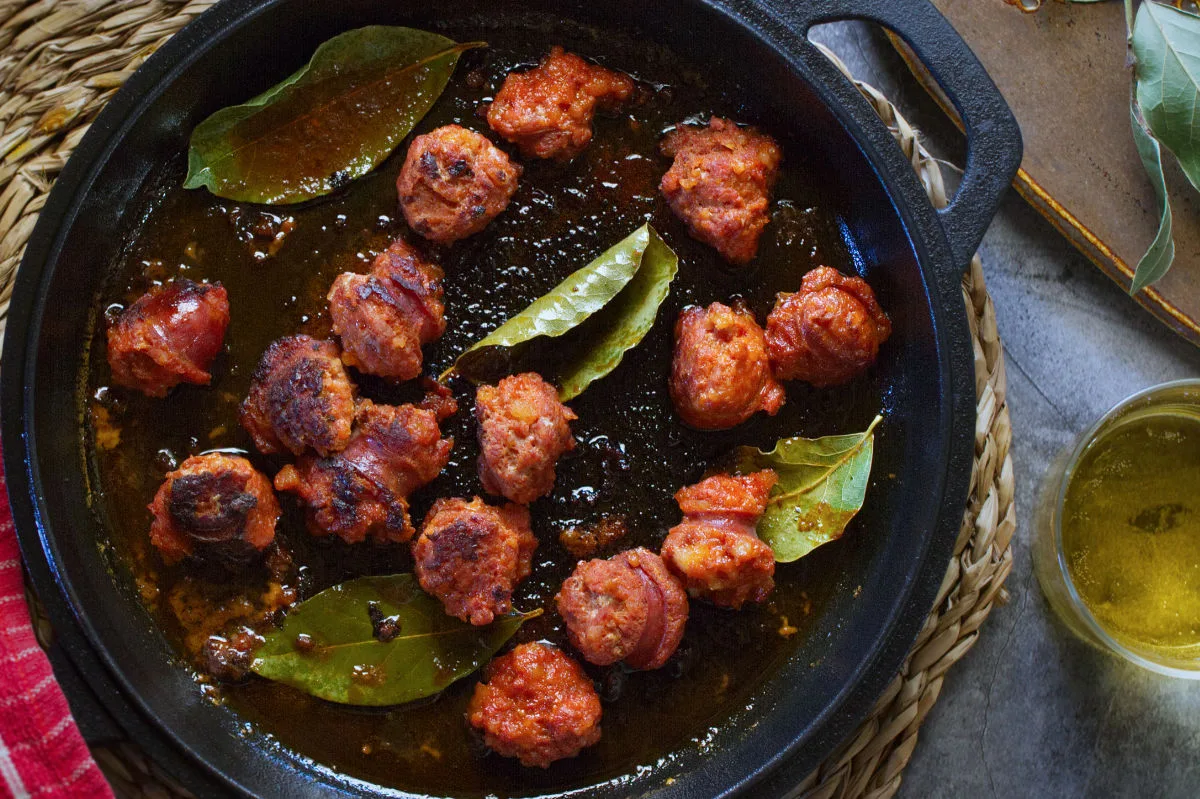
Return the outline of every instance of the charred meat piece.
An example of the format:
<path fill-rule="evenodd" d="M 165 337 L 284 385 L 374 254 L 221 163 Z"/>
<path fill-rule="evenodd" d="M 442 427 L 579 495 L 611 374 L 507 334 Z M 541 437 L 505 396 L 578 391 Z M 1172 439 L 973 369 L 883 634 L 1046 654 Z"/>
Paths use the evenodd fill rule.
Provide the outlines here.
<path fill-rule="evenodd" d="M 766 337 L 774 375 L 780 380 L 804 380 L 815 386 L 824 387 L 847 382 L 863 372 L 875 361 L 880 346 L 891 334 L 891 323 L 879 305 L 869 285 L 862 278 L 845 276 L 831 267 L 820 267 L 805 274 L 799 293 L 778 293 L 776 304 L 767 320 Z"/>
<path fill-rule="evenodd" d="M 442 602 L 447 614 L 479 626 L 486 625 L 511 610 L 511 594 L 516 585 L 530 573 L 532 554 L 538 544 L 530 529 L 529 513 L 524 507 L 512 504 L 499 508 L 488 505 L 477 497 L 470 502 L 460 499 L 441 499 L 436 502 L 425 519 L 421 533 L 413 546 L 415 568 L 421 587 Z"/>
<path fill-rule="evenodd" d="M 335 280 L 328 294 L 328 300 L 333 332 L 341 338 L 343 362 L 365 373 L 401 381 L 412 379 L 421 374 L 422 346 L 439 338 L 445 330 L 441 268 L 422 259 L 414 249 L 399 239 L 375 259 L 371 274 L 344 273 Z"/>
<path fill-rule="evenodd" d="M 397 181 L 397 188 L 401 209 L 410 227 L 420 235 L 432 241 L 450 243 L 477 233 L 506 208 L 515 191 L 522 168 L 483 136 L 456 125 L 448 125 L 414 138 Z"/>
<path fill-rule="evenodd" d="M 241 423 L 252 437 L 257 448 L 265 454 L 287 451 L 299 456 L 310 448 L 325 456 L 341 450 L 348 442 L 354 417 L 354 387 L 346 373 L 336 345 L 332 341 L 314 339 L 305 334 L 276 339 L 265 351 L 253 375 L 250 389 L 241 409 Z"/>
<path fill-rule="evenodd" d="M 210 366 L 222 347 L 230 316 L 227 292 L 219 283 L 204 284 L 181 278 L 153 288 L 122 312 L 107 332 L 107 357 L 116 383 L 139 390 L 151 397 L 163 397 L 179 383 L 206 385 L 211 382 Z"/>
<path fill-rule="evenodd" d="M 781 152 L 774 140 L 752 128 L 738 127 L 733 121 L 714 117 L 705 129 L 681 125 L 665 137 L 660 146 L 663 154 L 675 159 L 662 179 L 659 187 L 677 217 L 687 224 L 693 237 L 713 247 L 732 264 L 746 264 L 755 257 L 761 233 L 769 221 L 770 194 L 778 175 Z"/>
<path fill-rule="evenodd" d="M 406 542 L 415 534 L 409 514 L 408 495 L 435 478 L 448 462 L 454 439 L 441 437 L 439 423 L 457 409 L 452 397 L 446 392 L 431 395 L 420 405 L 385 406 L 363 401 L 358 409 L 354 431 L 344 450 L 327 458 L 308 454 L 280 470 L 275 479 L 276 489 L 296 493 L 306 508 L 307 527 L 312 535 L 320 537 L 334 535 L 349 543 L 359 543 L 369 538 L 378 542 Z"/>
<path fill-rule="evenodd" d="M 778 479 L 773 470 L 764 470 L 747 476 L 717 475 L 680 490 L 675 497 L 685 517 L 681 523 L 670 530 L 662 546 L 662 557 L 667 566 L 684 581 L 688 592 L 692 597 L 706 599 L 717 605 L 738 609 L 747 601 L 762 602 L 773 590 L 774 556 L 770 547 L 757 536 L 755 527 L 766 506 L 770 491 Z"/>
<path fill-rule="evenodd" d="M 598 694 L 580 665 L 557 648 L 539 643 L 525 643 L 490 663 L 485 671 L 486 682 L 477 685 L 467 711 L 470 725 L 481 732 L 488 747 L 502 756 L 518 758 L 522 766 L 547 768 L 553 761 L 576 756 L 582 749 L 598 742 L 601 735 L 600 722 L 602 710 Z"/>
<path fill-rule="evenodd" d="M 584 150 L 593 137 L 592 123 L 597 107 L 610 109 L 629 99 L 635 88 L 633 81 L 627 76 L 588 62 L 556 45 L 535 69 L 510 73 L 488 109 L 487 120 L 492 129 L 509 142 L 516 144 L 524 156 L 568 161 Z"/>
<path fill-rule="evenodd" d="M 248 676 L 255 652 L 264 642 L 263 637 L 249 627 L 242 626 L 227 634 L 218 634 L 210 636 L 204 644 L 201 651 L 202 670 L 222 683 L 239 683 Z"/>
<path fill-rule="evenodd" d="M 618 515 L 606 514 L 595 521 L 574 525 L 561 531 L 558 536 L 560 544 L 573 556 L 578 559 L 588 558 L 627 536 L 630 532 L 628 524 L 624 518 Z"/>
<path fill-rule="evenodd" d="M 573 449 L 576 444 L 568 424 L 578 417 L 559 401 L 556 390 L 535 373 L 524 373 L 502 379 L 496 386 L 480 386 L 476 393 L 475 414 L 479 424 L 478 437 L 480 445 L 479 474 L 485 490 L 521 504 L 527 504 L 549 493 L 554 487 L 556 462 L 562 454 Z"/>
<path fill-rule="evenodd" d="M 763 331 L 750 311 L 742 307 L 733 308 L 714 302 L 706 309 L 693 306 L 684 310 L 678 318 L 675 329 L 675 346 L 670 383 L 670 392 L 676 409 L 683 421 L 694 428 L 705 430 L 726 429 L 740 424 L 760 410 L 774 416 L 786 400 L 784 389 L 772 375 Z"/>
<path fill-rule="evenodd" d="M 267 477 L 256 470 L 245 458 L 218 453 L 188 457 L 177 470 L 169 473 L 149 506 L 153 518 L 149 534 L 151 541 L 167 563 L 173 563 L 196 553 L 232 566 L 244 562 L 263 550 L 273 541 L 280 508 Z"/>
<path fill-rule="evenodd" d="M 660 668 L 676 650 L 682 638 L 688 614 L 688 597 L 681 584 L 668 570 L 659 556 L 642 547 L 621 553 L 607 560 L 596 559 L 580 563 L 556 596 L 557 607 L 566 624 L 568 636 L 573 646 L 591 663 L 604 666 L 623 660 L 630 668 L 646 670 Z"/>

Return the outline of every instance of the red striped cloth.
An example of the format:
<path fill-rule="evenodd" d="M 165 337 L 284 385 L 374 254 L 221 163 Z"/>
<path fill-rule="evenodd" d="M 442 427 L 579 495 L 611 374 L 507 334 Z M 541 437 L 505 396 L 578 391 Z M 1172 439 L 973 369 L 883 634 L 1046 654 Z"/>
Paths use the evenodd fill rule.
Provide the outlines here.
<path fill-rule="evenodd" d="M 21 564 L 7 492 L 3 485 L 3 466 L 0 462 L 0 797 L 54 799 L 81 797 L 100 799 L 112 797 L 112 793 L 86 746 L 75 724 L 66 701 L 53 675 L 49 661 L 35 639 L 25 599 Z"/>

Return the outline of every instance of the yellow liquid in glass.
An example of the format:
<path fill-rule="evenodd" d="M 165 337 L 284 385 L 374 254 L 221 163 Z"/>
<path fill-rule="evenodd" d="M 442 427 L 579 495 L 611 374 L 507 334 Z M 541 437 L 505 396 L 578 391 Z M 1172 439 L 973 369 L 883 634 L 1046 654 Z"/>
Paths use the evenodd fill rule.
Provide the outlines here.
<path fill-rule="evenodd" d="M 1200 409 L 1172 405 L 1131 414 L 1092 443 L 1078 463 L 1067 488 L 1062 517 L 1062 545 L 1068 571 L 1080 597 L 1102 627 L 1128 648 L 1154 650 L 1177 657 L 1200 657 Z"/>

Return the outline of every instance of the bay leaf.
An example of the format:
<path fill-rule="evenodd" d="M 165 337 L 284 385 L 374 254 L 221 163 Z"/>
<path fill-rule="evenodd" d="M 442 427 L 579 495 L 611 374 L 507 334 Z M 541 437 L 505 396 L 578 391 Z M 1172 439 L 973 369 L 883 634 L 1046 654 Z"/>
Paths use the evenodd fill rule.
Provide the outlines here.
<path fill-rule="evenodd" d="M 1163 170 L 1161 147 L 1139 116 L 1135 101 L 1131 106 L 1131 125 L 1136 146 L 1146 172 L 1154 187 L 1158 203 L 1159 225 L 1155 236 L 1144 255 L 1139 259 L 1129 291 L 1132 296 L 1165 275 L 1172 265 L 1175 255 L 1175 244 L 1173 240 L 1173 216 Z"/>
<path fill-rule="evenodd" d="M 506 369 L 531 343 L 561 338 L 587 322 L 597 333 L 573 344 L 571 351 L 555 353 L 560 400 L 566 401 L 579 395 L 590 383 L 610 373 L 620 363 L 625 353 L 637 345 L 651 328 L 678 269 L 678 257 L 647 223 L 567 278 L 459 356 L 452 367 L 442 374 L 442 380 L 455 371 L 478 383 Z"/>
<path fill-rule="evenodd" d="M 1147 0 L 1138 8 L 1131 37 L 1131 45 L 1135 61 L 1136 99 L 1149 130 L 1158 141 L 1173 153 L 1193 187 L 1200 191 L 1200 16 L 1173 6 Z"/>
<path fill-rule="evenodd" d="M 258 675 L 334 703 L 362 706 L 392 706 L 436 694 L 455 681 L 479 669 L 515 634 L 525 621 L 540 614 L 540 610 L 527 614 L 511 613 L 484 627 L 476 627 L 445 614 L 439 601 L 421 591 L 416 578 L 410 574 L 356 578 L 324 590 L 292 608 L 281 627 L 267 635 L 250 668 Z M 373 605 L 376 615 L 396 624 L 395 637 L 376 637 L 376 623 L 369 610 Z"/>
<path fill-rule="evenodd" d="M 806 555 L 817 547 L 840 537 L 849 522 L 861 508 L 865 498 L 873 457 L 874 431 L 883 418 L 877 415 L 864 432 L 813 439 L 796 437 L 779 440 L 773 450 L 765 452 L 753 447 L 739 447 L 734 454 L 735 469 L 743 474 L 770 468 L 778 474 L 779 482 L 772 490 L 766 509 L 757 526 L 757 535 L 772 547 L 777 562 L 792 562 Z"/>
<path fill-rule="evenodd" d="M 208 187 L 213 194 L 235 200 L 269 204 L 292 204 L 327 194 L 367 173 L 384 160 L 421 120 L 444 90 L 462 51 L 484 45 L 480 42 L 458 44 L 443 36 L 406 27 L 370 26 L 345 32 L 321 44 L 306 66 L 248 102 L 219 110 L 199 124 L 191 135 L 185 188 Z"/>

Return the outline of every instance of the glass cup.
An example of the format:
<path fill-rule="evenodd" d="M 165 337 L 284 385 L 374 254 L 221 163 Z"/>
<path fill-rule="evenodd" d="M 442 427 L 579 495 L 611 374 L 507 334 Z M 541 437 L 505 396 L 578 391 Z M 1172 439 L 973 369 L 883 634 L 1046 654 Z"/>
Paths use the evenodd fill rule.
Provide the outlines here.
<path fill-rule="evenodd" d="M 1034 571 L 1050 604 L 1070 629 L 1085 641 L 1149 670 L 1175 677 L 1200 679 L 1200 634 L 1193 645 L 1177 647 L 1153 646 L 1106 629 L 1083 600 L 1073 580 L 1064 551 L 1062 521 L 1068 490 L 1077 467 L 1089 450 L 1124 425 L 1152 416 L 1181 415 L 1200 420 L 1200 379 L 1189 379 L 1162 384 L 1134 394 L 1117 405 L 1077 438 L 1073 445 L 1064 450 L 1051 465 L 1042 483 L 1035 513 L 1035 534 L 1032 553 Z M 1200 571 L 1199 562 L 1193 567 Z"/>

